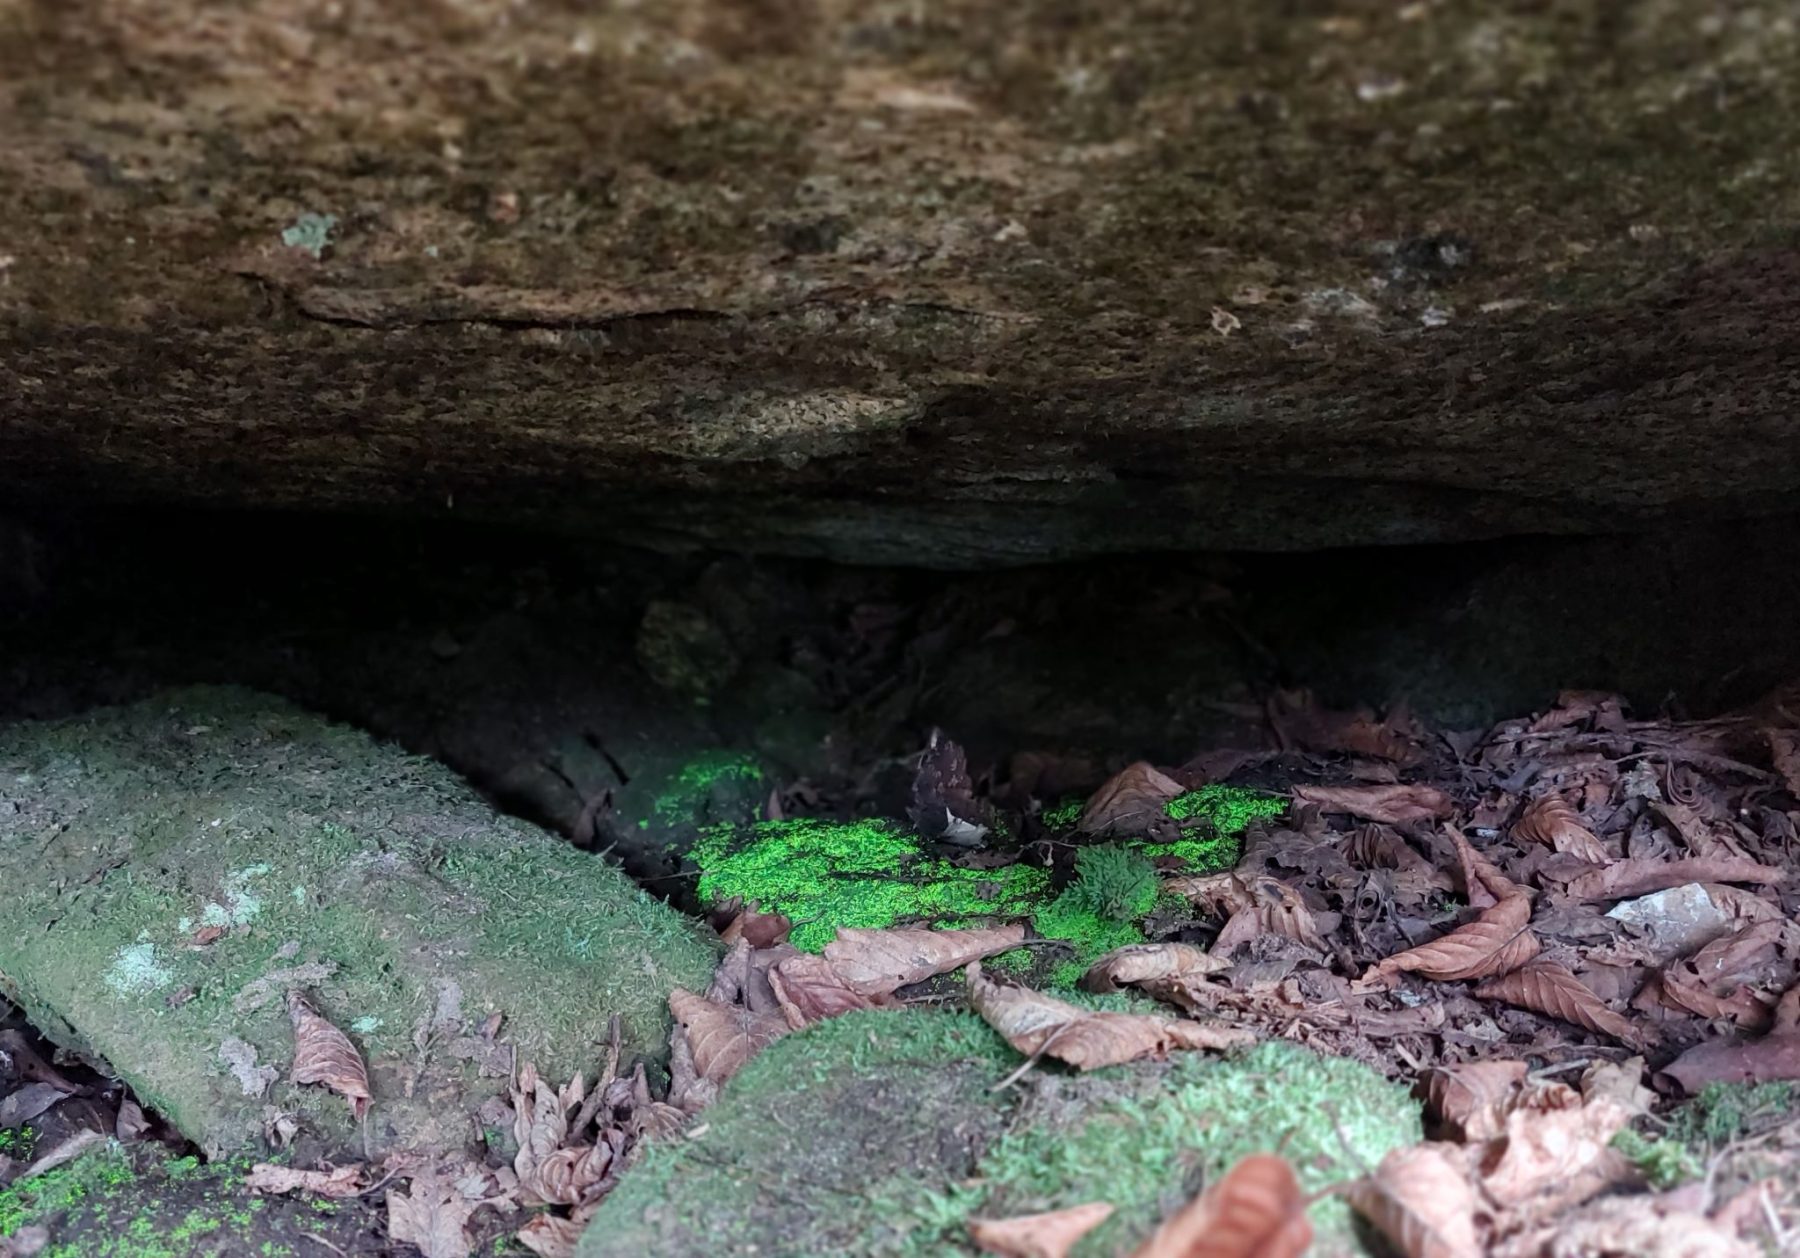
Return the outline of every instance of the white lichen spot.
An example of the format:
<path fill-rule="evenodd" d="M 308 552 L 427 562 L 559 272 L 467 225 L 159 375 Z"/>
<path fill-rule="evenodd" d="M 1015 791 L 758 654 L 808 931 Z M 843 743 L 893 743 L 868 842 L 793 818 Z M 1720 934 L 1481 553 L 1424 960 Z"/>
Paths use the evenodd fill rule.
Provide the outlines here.
<path fill-rule="evenodd" d="M 293 224 L 282 231 L 281 238 L 284 245 L 304 251 L 316 259 L 320 258 L 338 222 L 336 215 L 307 212 L 300 215 Z"/>
<path fill-rule="evenodd" d="M 224 928 L 247 925 L 261 915 L 265 901 L 252 891 L 249 884 L 252 879 L 267 875 L 271 870 L 267 864 L 258 864 L 229 873 L 224 880 L 223 894 L 220 901 L 210 902 L 203 906 L 201 920 L 204 925 Z"/>
<path fill-rule="evenodd" d="M 307 893 L 306 888 L 302 885 L 296 885 L 292 889 L 290 893 L 295 904 L 298 906 L 304 907 L 306 901 Z"/>
<path fill-rule="evenodd" d="M 1402 79 L 1389 75 L 1378 74 L 1366 77 L 1357 83 L 1356 94 L 1359 100 L 1368 103 L 1376 102 L 1397 96 L 1405 91 L 1406 85 Z"/>
<path fill-rule="evenodd" d="M 370 1015 L 366 1015 L 353 1020 L 350 1025 L 351 1030 L 361 1035 L 371 1035 L 382 1026 L 382 1018 Z"/>
<path fill-rule="evenodd" d="M 103 977 L 107 985 L 119 995 L 139 995 L 162 989 L 174 981 L 173 973 L 157 961 L 154 943 L 140 942 L 122 947 L 116 953 L 114 962 Z"/>
<path fill-rule="evenodd" d="M 1450 311 L 1433 305 L 1421 313 L 1419 320 L 1422 326 L 1429 328 L 1435 328 L 1444 326 L 1450 323 L 1452 316 Z"/>
<path fill-rule="evenodd" d="M 191 933 L 193 927 L 193 923 L 191 917 L 183 916 L 177 920 L 177 931 L 183 934 Z"/>
<path fill-rule="evenodd" d="M 1221 307 L 1214 307 L 1211 311 L 1211 327 L 1219 336 L 1228 337 L 1240 329 L 1241 321 L 1238 317 Z"/>

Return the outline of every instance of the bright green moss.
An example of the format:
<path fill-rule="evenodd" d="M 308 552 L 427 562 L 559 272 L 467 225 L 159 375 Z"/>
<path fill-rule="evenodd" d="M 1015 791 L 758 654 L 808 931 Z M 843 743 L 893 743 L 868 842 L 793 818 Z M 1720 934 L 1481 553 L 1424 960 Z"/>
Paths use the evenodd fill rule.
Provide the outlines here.
<path fill-rule="evenodd" d="M 1135 843 L 1130 845 L 1150 857 L 1178 859 L 1188 871 L 1197 873 L 1214 872 L 1231 868 L 1238 859 L 1243 831 L 1255 820 L 1282 815 L 1288 806 L 1285 799 L 1238 787 L 1215 784 L 1184 793 L 1165 805 L 1168 816 L 1182 824 L 1183 836 L 1171 843 Z"/>
<path fill-rule="evenodd" d="M 1081 893 L 1077 884 L 1073 885 L 1033 916 L 1032 923 L 1039 934 L 1049 938 L 1069 941 L 1075 948 L 1075 957 L 1054 967 L 1047 978 L 1051 986 L 1071 987 L 1079 980 L 1094 959 L 1115 948 L 1145 942 L 1145 936 L 1134 922 L 1117 920 L 1097 912 Z"/>
<path fill-rule="evenodd" d="M 1064 798 L 1054 806 L 1043 809 L 1040 814 L 1040 821 L 1047 827 L 1054 830 L 1064 830 L 1074 828 L 1086 804 L 1082 798 L 1074 796 Z"/>
<path fill-rule="evenodd" d="M 1615 1135 L 1611 1143 L 1613 1148 L 1634 1164 L 1654 1190 L 1664 1191 L 1704 1176 L 1704 1168 L 1689 1149 L 1679 1141 L 1668 1139 L 1651 1139 L 1632 1129 L 1626 1128 Z"/>
<path fill-rule="evenodd" d="M 1154 866 L 1143 856 L 1119 845 L 1108 844 L 1083 848 L 1076 856 L 1076 879 L 1071 887 L 1078 898 L 1100 916 L 1116 921 L 1128 921 L 1140 918 L 1154 908 L 1159 888 Z"/>
<path fill-rule="evenodd" d="M 1791 1082 L 1780 1081 L 1758 1084 L 1716 1082 L 1708 1084 L 1694 1097 L 1671 1113 L 1668 1131 L 1671 1140 L 1705 1149 L 1717 1148 L 1760 1126 L 1769 1119 L 1787 1115 L 1793 1103 L 1796 1089 Z"/>
<path fill-rule="evenodd" d="M 1047 871 L 1019 864 L 995 870 L 966 870 L 923 851 L 918 839 L 892 823 L 874 820 L 842 823 L 802 819 L 759 823 L 749 829 L 717 826 L 704 832 L 690 854 L 702 872 L 696 889 L 706 904 L 737 898 L 786 915 L 796 923 L 790 937 L 796 948 L 820 952 L 839 926 L 882 928 L 909 920 L 954 924 L 971 919 L 1027 916 L 1049 887 Z"/>
<path fill-rule="evenodd" d="M 764 777 L 762 769 L 753 758 L 722 752 L 710 752 L 697 757 L 685 765 L 671 778 L 663 792 L 653 801 L 652 808 L 657 817 L 667 822 L 680 822 L 693 818 L 717 786 L 732 781 L 760 784 Z"/>

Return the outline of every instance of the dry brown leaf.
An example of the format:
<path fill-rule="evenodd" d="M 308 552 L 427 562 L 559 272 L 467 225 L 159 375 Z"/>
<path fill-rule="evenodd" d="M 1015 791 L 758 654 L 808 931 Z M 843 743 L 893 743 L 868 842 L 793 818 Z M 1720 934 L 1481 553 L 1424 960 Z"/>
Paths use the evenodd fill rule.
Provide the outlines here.
<path fill-rule="evenodd" d="M 592 1198 L 610 1184 L 618 1150 L 604 1140 L 597 1145 L 558 1149 L 538 1162 L 530 1176 L 519 1175 L 520 1185 L 545 1204 L 576 1205 Z"/>
<path fill-rule="evenodd" d="M 1603 1190 L 1625 1170 L 1625 1163 L 1610 1147 L 1611 1140 L 1632 1118 L 1636 1109 L 1618 1097 L 1599 1090 L 1585 1101 L 1570 1089 L 1558 1086 L 1529 1090 L 1506 1117 L 1506 1133 L 1492 1142 L 1481 1164 L 1482 1186 L 1491 1198 L 1505 1206 L 1515 1206 L 1542 1195 L 1554 1194 L 1565 1209 Z"/>
<path fill-rule="evenodd" d="M 587 1224 L 548 1213 L 540 1213 L 527 1222 L 516 1235 L 518 1242 L 542 1258 L 574 1258 L 580 1237 Z"/>
<path fill-rule="evenodd" d="M 1166 819 L 1165 805 L 1185 791 L 1182 785 L 1146 762 L 1135 762 L 1109 780 L 1090 798 L 1078 821 L 1078 829 L 1084 833 L 1097 835 L 1111 833 L 1129 836 L 1146 832 L 1152 825 Z"/>
<path fill-rule="evenodd" d="M 1436 980 L 1453 981 L 1507 973 L 1538 954 L 1541 944 L 1527 927 L 1531 907 L 1523 895 L 1517 894 L 1505 897 L 1468 922 L 1436 940 L 1385 958 L 1370 970 L 1370 974 L 1387 976 L 1403 969 Z"/>
<path fill-rule="evenodd" d="M 1709 857 L 1669 861 L 1641 858 L 1622 860 L 1580 876 L 1567 885 L 1567 894 L 1580 899 L 1623 899 L 1692 882 L 1775 884 L 1787 881 L 1787 871 L 1746 859 L 1731 857 Z"/>
<path fill-rule="evenodd" d="M 1272 934 L 1291 939 L 1322 954 L 1328 951 L 1311 911 L 1297 892 L 1277 879 L 1266 875 L 1258 875 L 1247 881 L 1252 904 L 1235 911 L 1212 944 L 1212 952 L 1221 957 L 1229 955 L 1232 949 L 1261 935 Z"/>
<path fill-rule="evenodd" d="M 839 927 L 835 939 L 824 947 L 824 957 L 852 990 L 869 996 L 889 994 L 904 986 L 958 969 L 964 965 L 1018 947 L 1026 938 L 1023 924 L 986 929 L 866 929 Z"/>
<path fill-rule="evenodd" d="M 1556 1220 L 1552 1237 L 1537 1251 L 1547 1258 L 1587 1258 L 1598 1255 L 1628 1255 L 1632 1258 L 1760 1258 L 1766 1252 L 1698 1214 L 1677 1210 L 1665 1210 L 1640 1195 L 1604 1199 Z"/>
<path fill-rule="evenodd" d="M 1686 1051 L 1665 1069 L 1665 1073 L 1691 1095 L 1713 1082 L 1754 1083 L 1800 1079 L 1800 1030 L 1773 1031 L 1753 1041 L 1715 1040 L 1702 1043 Z"/>
<path fill-rule="evenodd" d="M 1252 903 L 1251 895 L 1233 872 L 1225 872 L 1202 875 L 1181 875 L 1164 879 L 1162 886 L 1165 891 L 1189 900 L 1208 917 L 1223 919 Z"/>
<path fill-rule="evenodd" d="M 344 1033 L 313 1009 L 302 993 L 296 990 L 288 992 L 288 1006 L 295 1033 L 295 1052 L 290 1074 L 291 1082 L 302 1085 L 320 1084 L 341 1095 L 350 1103 L 354 1117 L 360 1121 L 367 1113 L 372 1099 L 366 1067 L 356 1048 Z"/>
<path fill-rule="evenodd" d="M 1328 812 L 1343 812 L 1371 821 L 1394 824 L 1447 819 L 1455 813 L 1455 803 L 1441 791 L 1428 786 L 1412 784 L 1386 784 L 1382 785 L 1348 787 L 1296 786 L 1293 794 L 1298 801 L 1316 805 Z"/>
<path fill-rule="evenodd" d="M 434 1172 L 425 1171 L 415 1175 L 406 1194 L 390 1189 L 387 1194 L 388 1232 L 391 1239 L 417 1246 L 425 1258 L 468 1258 L 472 1248 L 466 1233 L 466 1222 L 483 1203 L 466 1198 L 454 1185 L 446 1182 Z"/>
<path fill-rule="evenodd" d="M 753 950 L 771 948 L 786 941 L 791 928 L 790 919 L 779 913 L 764 913 L 754 908 L 738 907 L 720 932 L 721 940 L 729 947 L 744 939 Z"/>
<path fill-rule="evenodd" d="M 1081 980 L 1081 986 L 1086 990 L 1103 993 L 1115 991 L 1125 986 L 1165 980 L 1178 980 L 1190 977 L 1203 977 L 1230 968 L 1228 963 L 1195 946 L 1178 943 L 1130 945 L 1108 952 L 1096 960 Z"/>
<path fill-rule="evenodd" d="M 836 968 L 824 957 L 802 953 L 787 958 L 771 969 L 767 977 L 781 1011 L 791 1029 L 798 1029 L 816 1022 L 856 1010 L 874 1008 L 881 1002 L 850 987 Z"/>
<path fill-rule="evenodd" d="M 1546 958 L 1538 957 L 1515 970 L 1490 979 L 1475 988 L 1475 996 L 1505 1002 L 1552 1016 L 1629 1044 L 1636 1044 L 1639 1039 L 1636 1029 L 1630 1021 L 1610 1008 L 1565 967 Z"/>
<path fill-rule="evenodd" d="M 1513 838 L 1552 846 L 1553 850 L 1604 866 L 1612 857 L 1595 834 L 1581 823 L 1579 814 L 1561 795 L 1547 794 L 1528 804 L 1511 830 Z"/>
<path fill-rule="evenodd" d="M 304 1170 L 268 1163 L 254 1164 L 245 1179 L 245 1187 L 256 1193 L 281 1194 L 298 1191 L 330 1198 L 344 1198 L 357 1196 L 367 1187 L 364 1164 L 358 1163 L 312 1170 Z"/>
<path fill-rule="evenodd" d="M 1063 1258 L 1077 1241 L 1107 1219 L 1115 1211 L 1111 1204 L 1095 1202 L 1059 1210 L 997 1220 L 970 1219 L 968 1225 L 972 1240 L 985 1252 L 1008 1258 Z"/>
<path fill-rule="evenodd" d="M 1159 1055 L 1175 1049 L 1222 1049 L 1252 1045 L 1256 1037 L 1247 1030 L 1180 1019 L 1087 1010 L 1021 987 L 1004 986 L 984 976 L 978 961 L 967 968 L 970 1006 L 1017 1050 L 1030 1056 L 1043 1052 L 1083 1071 Z"/>
<path fill-rule="evenodd" d="M 521 1183 L 530 1183 L 543 1163 L 562 1147 L 569 1130 L 569 1113 L 581 1103 L 584 1091 L 579 1074 L 560 1090 L 540 1079 L 534 1065 L 528 1062 L 521 1070 L 518 1084 L 509 1090 L 514 1116 L 514 1135 L 518 1150 L 514 1160 L 514 1170 Z"/>
<path fill-rule="evenodd" d="M 1527 1077 L 1527 1063 L 1517 1060 L 1492 1060 L 1436 1067 L 1428 1071 L 1419 1082 L 1428 1116 L 1448 1134 L 1465 1143 L 1487 1140 L 1503 1132 L 1505 1115 L 1511 1108 Z"/>
<path fill-rule="evenodd" d="M 1763 731 L 1770 749 L 1773 766 L 1790 794 L 1800 799 L 1800 731 L 1769 728 Z"/>
<path fill-rule="evenodd" d="M 758 1014 L 741 1007 L 721 1004 L 677 987 L 668 998 L 673 1017 L 685 1029 L 694 1067 L 700 1079 L 722 1085 L 760 1050 L 792 1029 L 784 1015 L 778 1012 Z"/>
<path fill-rule="evenodd" d="M 1429 1142 L 1389 1151 L 1373 1175 L 1350 1185 L 1344 1192 L 1350 1204 L 1407 1258 L 1479 1258 L 1483 1251 L 1475 1226 L 1478 1198 L 1467 1171 L 1465 1150 L 1457 1146 Z"/>
<path fill-rule="evenodd" d="M 1254 1154 L 1241 1159 L 1225 1175 L 1161 1225 L 1135 1252 L 1131 1258 L 1299 1258 L 1311 1244 L 1313 1232 L 1305 1211 L 1306 1200 L 1287 1161 L 1271 1154 Z"/>

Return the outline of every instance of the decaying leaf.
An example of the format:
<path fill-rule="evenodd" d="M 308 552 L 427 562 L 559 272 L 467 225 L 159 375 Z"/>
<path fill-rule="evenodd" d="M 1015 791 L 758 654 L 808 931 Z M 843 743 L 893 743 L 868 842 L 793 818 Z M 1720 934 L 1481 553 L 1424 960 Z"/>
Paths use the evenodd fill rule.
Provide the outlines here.
<path fill-rule="evenodd" d="M 1636 1107 L 1612 1091 L 1598 1088 L 1587 1098 L 1560 1084 L 1545 1084 L 1526 1090 L 1506 1116 L 1505 1134 L 1491 1142 L 1481 1161 L 1481 1185 L 1491 1199 L 1509 1208 L 1529 1201 L 1541 1209 L 1552 1196 L 1563 1209 L 1604 1190 L 1625 1172 L 1626 1163 L 1610 1146 L 1611 1139 L 1632 1119 Z"/>
<path fill-rule="evenodd" d="M 1446 1134 L 1466 1143 L 1487 1140 L 1504 1132 L 1504 1118 L 1527 1079 L 1527 1064 L 1519 1060 L 1490 1060 L 1433 1068 L 1421 1078 L 1418 1091 L 1422 1092 L 1427 1114 Z"/>
<path fill-rule="evenodd" d="M 1271 1154 L 1254 1154 L 1241 1159 L 1225 1175 L 1161 1225 L 1135 1252 L 1131 1258 L 1299 1258 L 1311 1244 L 1314 1232 L 1305 1212 L 1305 1197 L 1288 1162 Z"/>
<path fill-rule="evenodd" d="M 465 1197 L 456 1186 L 432 1171 L 422 1171 L 414 1176 L 407 1192 L 390 1189 L 387 1194 L 389 1236 L 396 1241 L 416 1245 L 425 1258 L 468 1258 L 472 1248 L 466 1233 L 467 1221 L 484 1202 Z"/>
<path fill-rule="evenodd" d="M 1585 1258 L 1589 1255 L 1628 1255 L 1632 1258 L 1761 1258 L 1766 1251 L 1731 1234 L 1728 1230 L 1693 1212 L 1663 1208 L 1660 1202 L 1637 1195 L 1599 1200 L 1559 1220 L 1543 1252 L 1550 1258 Z"/>
<path fill-rule="evenodd" d="M 1788 871 L 1739 857 L 1705 857 L 1666 861 L 1644 858 L 1622 860 L 1582 875 L 1566 885 L 1570 896 L 1582 899 L 1623 899 L 1692 882 L 1778 884 L 1788 880 Z"/>
<path fill-rule="evenodd" d="M 1581 821 L 1578 812 L 1559 794 L 1546 794 L 1528 804 L 1511 830 L 1515 838 L 1547 845 L 1558 851 L 1601 866 L 1612 859 L 1603 844 Z"/>
<path fill-rule="evenodd" d="M 1555 1017 L 1628 1044 L 1636 1044 L 1639 1036 L 1631 1022 L 1611 1009 L 1564 966 L 1542 957 L 1538 957 L 1515 969 L 1488 980 L 1477 987 L 1475 993 L 1478 997 L 1500 1000 Z"/>
<path fill-rule="evenodd" d="M 293 990 L 288 993 L 288 1006 L 295 1033 L 295 1052 L 290 1074 L 291 1082 L 302 1085 L 320 1084 L 344 1097 L 350 1104 L 355 1118 L 360 1121 L 367 1114 L 372 1098 L 366 1068 L 360 1054 L 345 1034 L 313 1009 L 301 992 Z"/>
<path fill-rule="evenodd" d="M 1128 766 L 1109 780 L 1090 798 L 1078 821 L 1078 828 L 1084 833 L 1096 835 L 1113 834 L 1128 836 L 1145 833 L 1151 826 L 1166 817 L 1164 805 L 1183 793 L 1182 785 L 1146 762 L 1137 762 Z"/>
<path fill-rule="evenodd" d="M 559 1090 L 540 1079 L 534 1065 L 529 1062 L 521 1069 L 519 1083 L 510 1090 L 514 1119 L 514 1135 L 518 1150 L 514 1160 L 514 1170 L 522 1184 L 530 1182 L 543 1162 L 562 1147 L 569 1134 L 569 1115 L 582 1101 L 585 1091 L 580 1074 Z"/>
<path fill-rule="evenodd" d="M 826 945 L 823 955 L 850 988 L 865 995 L 885 995 L 909 985 L 1019 946 L 1026 938 L 1023 924 L 986 929 L 866 929 L 839 927 L 834 940 Z"/>
<path fill-rule="evenodd" d="M 941 731 L 933 730 L 926 750 L 921 754 L 913 783 L 908 815 L 922 835 L 961 846 L 978 846 L 990 829 L 988 811 L 976 797 L 962 748 L 942 735 Z"/>
<path fill-rule="evenodd" d="M 1371 821 L 1394 824 L 1447 819 L 1455 813 L 1455 803 L 1441 791 L 1429 786 L 1414 784 L 1384 784 L 1369 786 L 1326 787 L 1322 786 L 1295 786 L 1294 793 L 1296 800 L 1316 805 L 1328 812 L 1343 812 Z"/>
<path fill-rule="evenodd" d="M 812 954 L 796 953 L 770 969 L 768 979 L 780 1010 L 791 1028 L 798 1029 L 816 1022 L 860 1009 L 876 1008 L 881 1001 L 857 991 L 846 983 L 841 973 L 826 958 Z"/>
<path fill-rule="evenodd" d="M 716 1085 L 724 1083 L 760 1050 L 792 1029 L 785 1016 L 778 1012 L 756 1013 L 742 1007 L 722 1004 L 677 987 L 668 998 L 672 1015 L 685 1031 L 694 1067 L 699 1077 Z"/>
<path fill-rule="evenodd" d="M 547 1213 L 539 1213 L 527 1222 L 516 1234 L 516 1240 L 541 1258 L 574 1258 L 577 1245 L 587 1223 Z"/>
<path fill-rule="evenodd" d="M 1095 1202 L 1064 1209 L 998 1220 L 970 1219 L 968 1225 L 972 1239 L 985 1252 L 1007 1258 L 1063 1258 L 1078 1240 L 1107 1219 L 1115 1211 L 1111 1204 Z"/>
<path fill-rule="evenodd" d="M 1180 943 L 1126 945 L 1105 954 L 1095 961 L 1080 982 L 1085 990 L 1102 993 L 1115 991 L 1125 986 L 1193 977 L 1204 977 L 1229 968 L 1229 963 L 1196 946 Z"/>
<path fill-rule="evenodd" d="M 785 915 L 778 913 L 765 913 L 734 902 L 733 910 L 720 931 L 720 937 L 727 946 L 735 945 L 741 938 L 755 949 L 771 948 L 787 940 L 792 924 Z"/>
<path fill-rule="evenodd" d="M 1702 1043 L 1686 1051 L 1665 1069 L 1665 1073 L 1690 1094 L 1698 1093 L 1706 1084 L 1714 1082 L 1759 1083 L 1783 1080 L 1800 1080 L 1800 1030 L 1773 1031 L 1754 1040 L 1715 1040 Z"/>
<path fill-rule="evenodd" d="M 364 1165 L 359 1163 L 308 1170 L 267 1163 L 254 1164 L 245 1180 L 245 1186 L 255 1193 L 282 1194 L 297 1191 L 330 1198 L 344 1198 L 357 1196 L 368 1186 Z"/>
<path fill-rule="evenodd" d="M 1457 1146 L 1429 1142 L 1389 1151 L 1373 1175 L 1353 1183 L 1344 1191 L 1349 1203 L 1407 1258 L 1478 1258 L 1483 1253 L 1476 1226 L 1478 1198 L 1467 1171 L 1465 1150 Z"/>
<path fill-rule="evenodd" d="M 1247 1030 L 1180 1019 L 1087 1010 L 1025 988 L 1001 985 L 986 977 L 977 961 L 967 968 L 970 1006 L 1017 1050 L 1030 1056 L 1043 1052 L 1083 1071 L 1164 1054 L 1175 1049 L 1223 1049 L 1254 1044 L 1255 1036 Z"/>
<path fill-rule="evenodd" d="M 619 1149 L 605 1139 L 594 1145 L 558 1149 L 537 1163 L 530 1177 L 519 1175 L 520 1187 L 543 1203 L 561 1205 L 577 1205 L 594 1198 L 611 1185 Z"/>
<path fill-rule="evenodd" d="M 1404 970 L 1437 980 L 1461 980 L 1506 973 L 1538 955 L 1540 943 L 1528 927 L 1531 907 L 1523 895 L 1510 895 L 1481 912 L 1476 918 L 1435 940 L 1387 957 L 1372 967 L 1371 974 L 1389 975 Z"/>
<path fill-rule="evenodd" d="M 1212 944 L 1212 951 L 1221 957 L 1230 955 L 1232 949 L 1261 935 L 1272 934 L 1291 939 L 1319 953 L 1327 953 L 1328 947 L 1319 932 L 1311 910 L 1295 889 L 1266 874 L 1245 879 L 1252 903 L 1235 911 Z"/>

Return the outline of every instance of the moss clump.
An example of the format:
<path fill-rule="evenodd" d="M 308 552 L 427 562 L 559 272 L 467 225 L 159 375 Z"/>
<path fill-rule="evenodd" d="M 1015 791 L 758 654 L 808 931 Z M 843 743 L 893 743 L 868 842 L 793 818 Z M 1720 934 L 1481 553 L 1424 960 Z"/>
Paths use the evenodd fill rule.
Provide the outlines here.
<path fill-rule="evenodd" d="M 698 816 L 719 787 L 730 785 L 760 787 L 764 780 L 763 770 L 754 758 L 723 752 L 708 752 L 688 761 L 668 779 L 651 805 L 656 817 L 666 822 L 682 822 Z"/>
<path fill-rule="evenodd" d="M 689 854 L 701 871 L 697 891 L 706 904 L 737 898 L 787 916 L 796 923 L 789 939 L 800 949 L 820 952 L 839 926 L 881 928 L 910 920 L 952 925 L 985 918 L 1026 916 L 1040 900 L 1048 885 L 1047 871 L 1019 864 L 995 870 L 965 870 L 923 850 L 919 839 L 890 822 L 872 820 L 844 823 L 799 819 L 742 827 L 720 826 L 706 830 Z"/>
<path fill-rule="evenodd" d="M 1628 1127 L 1616 1134 L 1611 1143 L 1612 1147 L 1635 1165 L 1653 1189 L 1663 1191 L 1699 1178 L 1704 1174 L 1704 1167 L 1689 1149 L 1679 1141 L 1670 1139 L 1652 1139 Z"/>
<path fill-rule="evenodd" d="M 1154 867 L 1148 859 L 1123 847 L 1110 844 L 1081 849 L 1076 858 L 1077 877 L 1070 890 L 1077 900 L 1101 916 L 1117 922 L 1131 921 L 1142 917 L 1154 907 L 1159 887 Z"/>
<path fill-rule="evenodd" d="M 1757 1128 L 1770 1119 L 1787 1117 L 1795 1100 L 1796 1087 L 1792 1082 L 1779 1081 L 1757 1084 L 1716 1082 L 1708 1084 L 1694 1097 L 1683 1104 L 1670 1115 L 1668 1137 L 1685 1145 L 1706 1149 L 1717 1148 Z"/>
<path fill-rule="evenodd" d="M 1085 806 L 1084 800 L 1079 797 L 1065 797 L 1053 806 L 1045 808 L 1040 812 L 1039 819 L 1043 825 L 1052 830 L 1065 830 L 1073 828 L 1077 823 Z"/>
<path fill-rule="evenodd" d="M 1179 860 L 1190 873 L 1218 872 L 1234 866 L 1240 853 L 1242 833 L 1257 819 L 1279 816 L 1288 808 L 1286 799 L 1245 788 L 1214 784 L 1183 793 L 1165 806 L 1166 814 L 1181 825 L 1182 836 L 1170 842 L 1136 842 L 1131 845 L 1151 858 Z"/>

